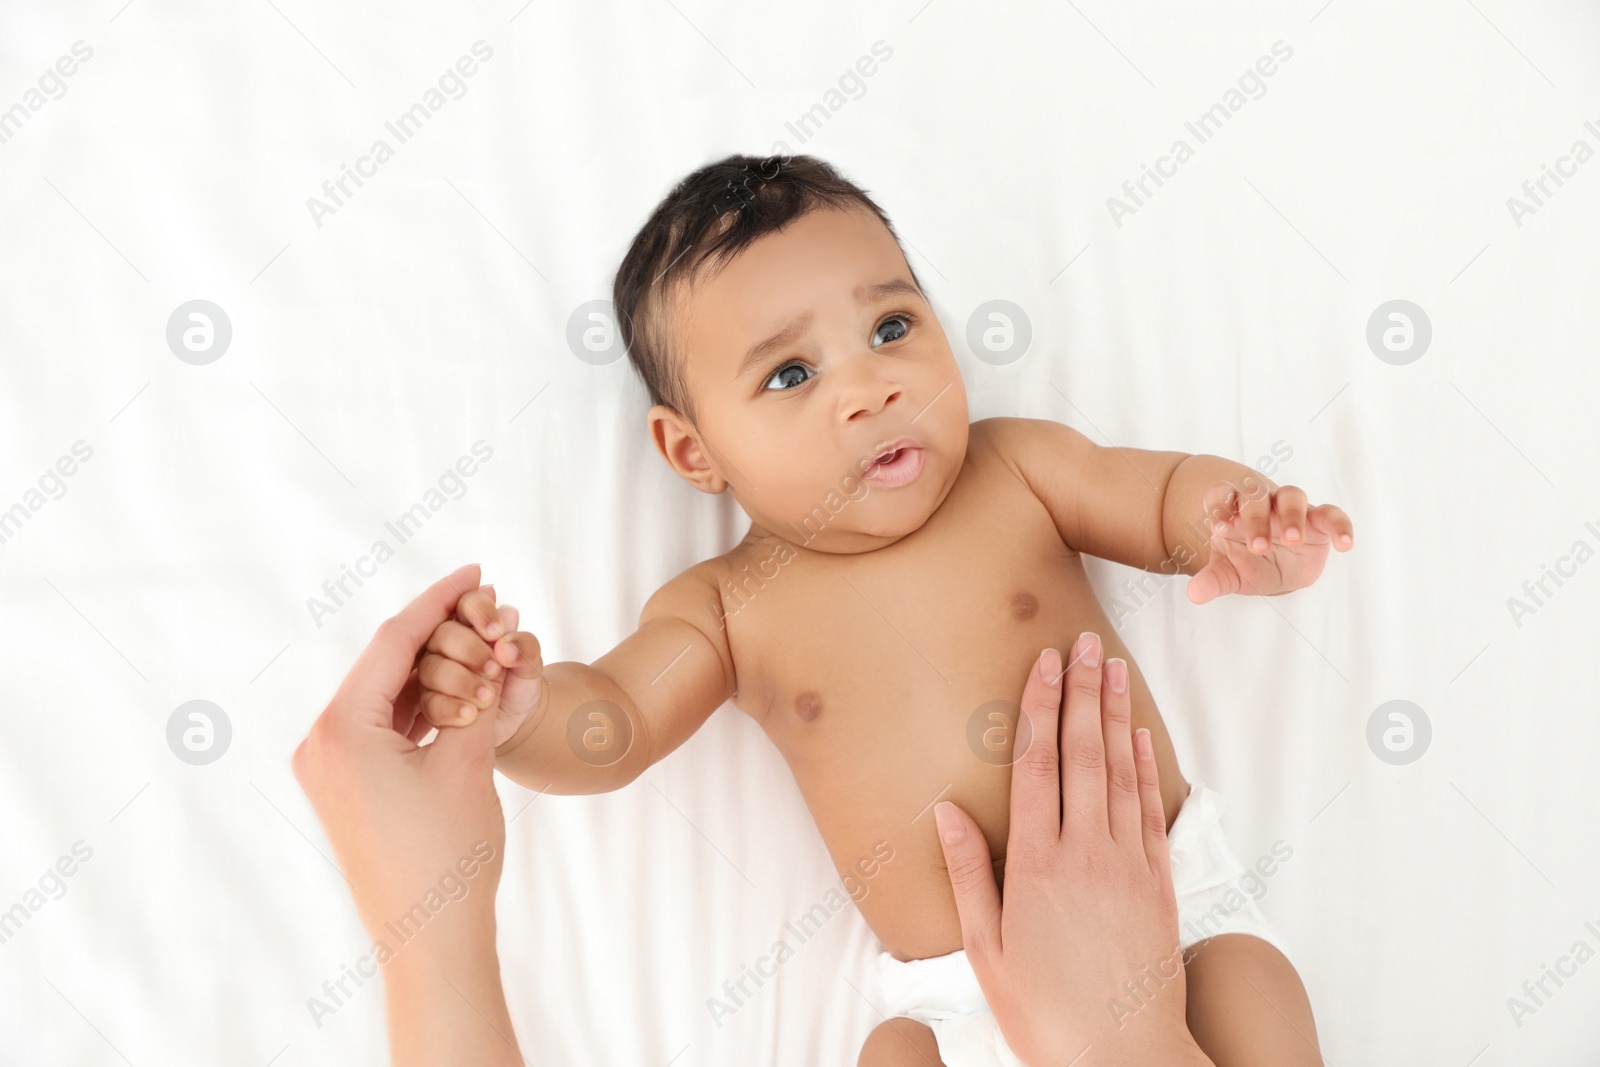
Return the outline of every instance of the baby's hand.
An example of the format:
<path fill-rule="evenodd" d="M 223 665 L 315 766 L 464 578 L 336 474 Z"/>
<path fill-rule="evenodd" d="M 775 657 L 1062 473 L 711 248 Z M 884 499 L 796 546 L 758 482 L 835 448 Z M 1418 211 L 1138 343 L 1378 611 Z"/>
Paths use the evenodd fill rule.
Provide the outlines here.
<path fill-rule="evenodd" d="M 1343 552 L 1353 547 L 1352 524 L 1343 511 L 1330 503 L 1308 508 L 1306 492 L 1295 486 L 1284 486 L 1270 492 L 1257 482 L 1255 495 L 1242 499 L 1238 488 L 1229 482 L 1217 482 L 1203 495 L 1203 510 L 1211 526 L 1210 559 L 1186 586 L 1190 601 L 1201 605 L 1227 593 L 1274 595 L 1309 586 L 1321 575 L 1330 545 Z"/>
<path fill-rule="evenodd" d="M 420 707 L 427 720 L 438 728 L 469 724 L 480 711 L 494 710 L 497 716 L 493 740 L 496 747 L 510 738 L 529 715 L 542 712 L 545 699 L 540 648 L 534 634 L 516 631 L 518 612 L 511 605 L 496 606 L 490 586 L 468 592 L 457 602 L 456 617 L 437 626 L 417 666 L 421 690 Z"/>

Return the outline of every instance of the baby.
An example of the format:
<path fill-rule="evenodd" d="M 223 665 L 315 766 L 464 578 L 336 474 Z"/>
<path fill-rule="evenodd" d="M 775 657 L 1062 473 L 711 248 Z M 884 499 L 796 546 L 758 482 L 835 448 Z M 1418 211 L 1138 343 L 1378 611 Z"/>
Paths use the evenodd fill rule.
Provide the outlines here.
<path fill-rule="evenodd" d="M 542 663 L 537 642 L 483 590 L 466 595 L 418 665 L 429 722 L 449 726 L 497 704 L 497 768 L 529 788 L 573 795 L 618 789 L 675 749 L 728 699 L 757 721 L 787 761 L 845 884 L 872 883 L 857 905 L 882 946 L 881 971 L 895 1014 L 928 1023 L 945 1063 L 1014 1062 L 995 1031 L 978 1059 L 969 1051 L 986 1010 L 971 974 L 930 808 L 949 799 L 975 817 L 1003 874 L 1011 765 L 1029 738 L 1014 737 L 1022 682 L 1043 646 L 1063 647 L 1093 666 L 1107 655 L 1124 659 L 1134 727 L 1152 731 L 1186 946 L 1223 932 L 1216 949 L 1189 961 L 1190 1028 L 1218 1064 L 1321 1062 L 1311 1042 L 1286 1034 L 1289 1017 L 1311 1022 L 1302 987 L 1254 905 L 1227 884 L 1243 870 L 1220 835 L 1217 794 L 1185 781 L 1150 690 L 1092 593 L 1082 554 L 1188 576 L 1189 599 L 1202 604 L 1224 593 L 1281 594 L 1313 583 L 1332 548 L 1351 549 L 1353 528 L 1343 512 L 1216 456 L 1105 447 L 1054 421 L 1002 417 L 970 423 L 963 382 L 946 336 L 885 215 L 865 192 L 813 157 L 733 157 L 690 174 L 661 202 L 634 240 L 615 278 L 614 304 L 623 339 L 652 399 L 647 426 L 660 453 L 677 474 L 705 494 L 731 493 L 752 521 L 745 538 L 726 554 L 690 567 L 648 598 L 635 633 L 593 663 Z M 861 1063 L 893 1064 L 927 1034 L 911 1044 L 869 1039 Z M 490 645 L 507 637 L 520 653 L 514 669 L 503 672 Z M 1133 1015 L 1141 996 L 1131 985 L 1119 1010 Z"/>

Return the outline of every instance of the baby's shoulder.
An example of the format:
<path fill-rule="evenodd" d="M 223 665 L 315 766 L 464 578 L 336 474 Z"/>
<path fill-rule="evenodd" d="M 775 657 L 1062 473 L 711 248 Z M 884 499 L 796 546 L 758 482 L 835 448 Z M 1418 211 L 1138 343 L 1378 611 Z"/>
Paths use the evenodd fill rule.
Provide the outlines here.
<path fill-rule="evenodd" d="M 724 553 L 701 561 L 681 572 L 655 592 L 646 605 L 645 616 L 661 613 L 682 614 L 689 610 L 702 617 L 713 616 L 720 621 L 725 611 L 725 591 L 737 586 L 740 576 L 755 570 L 763 570 L 772 562 L 785 563 L 794 557 L 794 549 L 790 544 L 777 536 L 752 528 L 740 542 Z"/>
<path fill-rule="evenodd" d="M 646 602 L 640 614 L 640 626 L 658 616 L 675 616 L 702 625 L 720 627 L 723 614 L 721 589 L 727 569 L 726 556 L 719 556 L 699 562 L 679 573 L 655 591 Z"/>
<path fill-rule="evenodd" d="M 983 454 L 1021 462 L 1044 450 L 1070 449 L 1088 441 L 1079 431 L 1053 420 L 1006 416 L 978 420 L 969 425 L 969 453 L 977 450 Z"/>
<path fill-rule="evenodd" d="M 969 426 L 967 461 L 975 469 L 995 473 L 1006 472 L 1026 483 L 1030 481 L 1029 473 L 1044 464 L 1059 463 L 1069 457 L 1086 438 L 1071 428 L 1051 420 L 1016 417 L 994 417 L 973 422 Z"/>
<path fill-rule="evenodd" d="M 1000 416 L 971 423 L 965 438 L 967 455 L 979 462 L 990 459 L 1027 481 L 1030 473 L 1073 466 L 1083 459 L 1086 450 L 1093 450 L 1095 443 L 1066 424 L 1049 419 L 1025 419 L 1020 416 Z"/>

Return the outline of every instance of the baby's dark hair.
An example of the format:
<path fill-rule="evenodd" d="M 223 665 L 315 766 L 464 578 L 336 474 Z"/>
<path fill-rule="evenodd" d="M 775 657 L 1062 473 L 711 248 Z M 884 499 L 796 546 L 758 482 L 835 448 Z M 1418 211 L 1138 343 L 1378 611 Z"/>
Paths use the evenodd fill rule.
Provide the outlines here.
<path fill-rule="evenodd" d="M 693 281 L 703 263 L 714 273 L 759 238 L 780 230 L 816 207 L 869 209 L 899 242 L 890 220 L 864 190 L 841 175 L 830 164 L 809 155 L 764 157 L 733 155 L 690 173 L 665 196 L 636 235 L 617 272 L 612 292 L 619 332 L 632 363 L 647 388 L 652 404 L 668 406 L 693 422 L 695 417 L 684 371 L 684 355 L 669 352 L 666 296 L 678 284 Z M 912 281 L 921 287 L 913 269 Z"/>

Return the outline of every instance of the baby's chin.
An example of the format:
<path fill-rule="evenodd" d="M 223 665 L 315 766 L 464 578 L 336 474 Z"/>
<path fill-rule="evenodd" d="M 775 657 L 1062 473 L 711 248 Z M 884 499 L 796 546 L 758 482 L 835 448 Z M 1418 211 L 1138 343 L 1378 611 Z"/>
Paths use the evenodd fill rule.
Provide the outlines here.
<path fill-rule="evenodd" d="M 769 525 L 769 530 L 791 543 L 816 551 L 837 554 L 858 554 L 884 548 L 919 530 L 931 516 L 935 509 L 925 507 L 884 509 L 876 514 L 870 514 L 853 504 L 831 522 L 819 525 L 813 514 Z M 855 514 L 848 514 L 851 508 L 856 508 Z"/>

